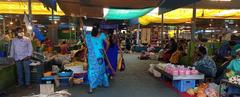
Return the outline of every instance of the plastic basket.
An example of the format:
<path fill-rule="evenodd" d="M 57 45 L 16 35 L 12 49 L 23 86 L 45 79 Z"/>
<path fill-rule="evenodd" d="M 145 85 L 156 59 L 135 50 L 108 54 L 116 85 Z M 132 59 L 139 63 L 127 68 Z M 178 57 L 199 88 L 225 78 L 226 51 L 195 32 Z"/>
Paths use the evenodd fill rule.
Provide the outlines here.
<path fill-rule="evenodd" d="M 195 81 L 197 80 L 176 80 L 174 81 L 173 82 L 173 86 L 180 92 L 186 92 L 188 89 L 193 88 L 194 88 L 196 84 Z"/>
<path fill-rule="evenodd" d="M 72 76 L 73 72 L 61 72 L 57 74 L 59 75 L 57 76 L 62 77 L 68 77 Z"/>

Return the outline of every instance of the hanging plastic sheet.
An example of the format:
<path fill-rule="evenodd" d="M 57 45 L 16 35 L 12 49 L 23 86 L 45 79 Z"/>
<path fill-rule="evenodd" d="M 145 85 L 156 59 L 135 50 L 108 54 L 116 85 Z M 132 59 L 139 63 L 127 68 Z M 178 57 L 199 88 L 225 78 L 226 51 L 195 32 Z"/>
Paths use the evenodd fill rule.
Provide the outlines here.
<path fill-rule="evenodd" d="M 36 38 L 40 41 L 44 41 L 45 39 L 44 35 L 43 35 L 37 25 L 35 25 L 35 27 L 34 25 L 32 30 L 34 33 Z"/>
<path fill-rule="evenodd" d="M 240 10 L 238 9 L 197 9 L 196 13 L 196 17 L 198 18 L 215 19 L 239 19 L 240 15 Z M 164 23 L 180 23 L 191 22 L 192 15 L 193 13 L 192 8 L 180 8 L 169 12 L 166 12 L 164 15 Z M 158 15 L 158 7 L 147 14 L 139 18 L 139 23 L 143 25 L 147 25 L 151 23 L 160 23 L 162 22 L 161 15 Z"/>
<path fill-rule="evenodd" d="M 195 3 L 201 0 L 164 0 L 160 6 L 159 14 L 160 14 L 171 11 L 172 10 L 176 10 L 174 9 L 180 8 L 187 5 Z"/>
<path fill-rule="evenodd" d="M 126 20 L 130 19 L 137 18 L 146 14 L 155 8 L 136 9 L 122 9 L 108 8 L 104 8 L 104 18 L 107 20 Z"/>
<path fill-rule="evenodd" d="M 0 1 L 0 14 L 24 14 L 24 12 L 27 12 L 27 6 L 23 6 L 25 5 L 28 5 L 28 2 L 6 2 Z M 32 14 L 35 15 L 51 15 L 52 13 L 52 12 L 46 9 L 42 3 L 38 2 L 32 2 Z M 65 15 L 61 9 L 60 9 L 58 5 L 56 5 L 57 11 L 54 12 L 55 15 Z"/>
<path fill-rule="evenodd" d="M 49 11 L 50 9 L 50 8 L 54 10 L 55 11 L 57 11 L 57 5 L 56 0 L 38 0 L 43 3 L 44 7 L 46 7 Z"/>

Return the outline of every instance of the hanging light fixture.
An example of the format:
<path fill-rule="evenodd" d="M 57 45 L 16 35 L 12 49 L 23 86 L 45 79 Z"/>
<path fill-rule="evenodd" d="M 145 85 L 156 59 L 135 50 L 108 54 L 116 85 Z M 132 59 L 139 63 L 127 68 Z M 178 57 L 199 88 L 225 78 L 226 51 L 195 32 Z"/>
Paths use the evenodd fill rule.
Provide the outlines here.
<path fill-rule="evenodd" d="M 55 24 L 59 23 L 55 20 L 54 23 Z"/>
<path fill-rule="evenodd" d="M 12 16 L 11 14 L 11 18 L 10 25 L 13 25 Z"/>
<path fill-rule="evenodd" d="M 209 0 L 212 1 L 228 1 L 229 2 L 233 0 Z"/>
<path fill-rule="evenodd" d="M 73 26 L 71 30 L 74 31 L 75 30 L 75 26 L 74 28 Z"/>
<path fill-rule="evenodd" d="M 29 25 L 26 27 L 30 30 L 32 30 L 32 26 L 30 25 Z"/>

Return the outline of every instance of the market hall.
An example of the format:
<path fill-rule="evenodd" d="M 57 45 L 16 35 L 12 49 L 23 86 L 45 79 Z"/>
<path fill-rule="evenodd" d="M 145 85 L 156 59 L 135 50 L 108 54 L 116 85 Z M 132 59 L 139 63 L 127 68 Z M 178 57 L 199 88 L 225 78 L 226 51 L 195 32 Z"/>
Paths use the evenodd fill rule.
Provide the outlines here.
<path fill-rule="evenodd" d="M 240 1 L 236 0 L 136 0 L 132 1 L 128 0 L 122 0 L 118 1 L 114 0 L 0 0 L 0 90 L 0 97 L 82 97 L 167 97 L 236 97 L 240 96 L 240 66 L 239 59 L 240 55 L 239 34 Z"/>

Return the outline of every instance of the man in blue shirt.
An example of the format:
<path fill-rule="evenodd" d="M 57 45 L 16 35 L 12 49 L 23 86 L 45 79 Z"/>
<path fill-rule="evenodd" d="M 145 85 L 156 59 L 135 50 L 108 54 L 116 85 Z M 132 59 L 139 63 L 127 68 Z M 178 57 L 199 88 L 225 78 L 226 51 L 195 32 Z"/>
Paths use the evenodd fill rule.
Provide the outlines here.
<path fill-rule="evenodd" d="M 23 33 L 21 28 L 17 28 L 16 31 L 17 37 L 12 40 L 11 50 L 10 53 L 10 57 L 12 57 L 16 62 L 17 68 L 18 82 L 19 86 L 28 85 L 30 84 L 30 66 L 29 66 L 31 62 L 30 59 L 30 58 L 32 55 L 33 50 L 31 40 L 23 35 L 25 34 Z M 24 72 L 24 77 L 23 75 Z"/>

